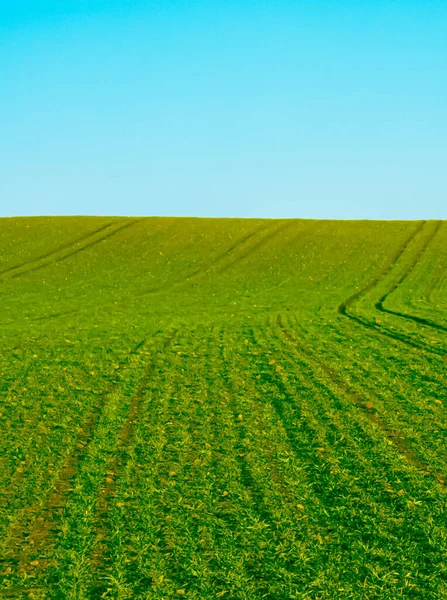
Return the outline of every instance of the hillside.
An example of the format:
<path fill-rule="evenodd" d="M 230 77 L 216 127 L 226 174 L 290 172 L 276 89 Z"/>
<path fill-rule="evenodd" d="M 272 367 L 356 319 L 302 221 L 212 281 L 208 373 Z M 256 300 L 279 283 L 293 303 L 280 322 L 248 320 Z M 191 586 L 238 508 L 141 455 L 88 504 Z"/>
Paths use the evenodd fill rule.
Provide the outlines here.
<path fill-rule="evenodd" d="M 258 599 L 447 598 L 447 223 L 436 221 L 412 222 L 162 218 L 62 217 L 0 219 L 0 450 L 0 598 L 198 598 Z"/>

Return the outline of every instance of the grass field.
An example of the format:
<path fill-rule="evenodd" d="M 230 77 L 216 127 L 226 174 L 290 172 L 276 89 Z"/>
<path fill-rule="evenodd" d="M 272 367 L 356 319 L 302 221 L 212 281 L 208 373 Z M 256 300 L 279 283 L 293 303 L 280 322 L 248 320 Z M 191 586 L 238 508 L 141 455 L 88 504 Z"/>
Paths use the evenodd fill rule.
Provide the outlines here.
<path fill-rule="evenodd" d="M 72 218 L 0 219 L 0 449 L 0 598 L 65 599 L 246 599 L 447 599 L 447 222 L 415 222 L 138 218 Z"/>

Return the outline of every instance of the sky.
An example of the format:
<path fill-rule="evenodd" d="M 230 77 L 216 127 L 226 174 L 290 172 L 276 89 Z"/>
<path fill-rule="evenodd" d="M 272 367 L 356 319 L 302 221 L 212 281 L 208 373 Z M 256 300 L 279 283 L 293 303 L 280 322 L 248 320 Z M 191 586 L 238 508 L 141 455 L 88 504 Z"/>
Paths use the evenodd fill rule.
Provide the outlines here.
<path fill-rule="evenodd" d="M 45 215 L 116 215 L 365 219 L 420 219 L 447 218 L 447 4 L 444 0 L 220 0 L 89 0 L 0 0 L 0 216 Z"/>

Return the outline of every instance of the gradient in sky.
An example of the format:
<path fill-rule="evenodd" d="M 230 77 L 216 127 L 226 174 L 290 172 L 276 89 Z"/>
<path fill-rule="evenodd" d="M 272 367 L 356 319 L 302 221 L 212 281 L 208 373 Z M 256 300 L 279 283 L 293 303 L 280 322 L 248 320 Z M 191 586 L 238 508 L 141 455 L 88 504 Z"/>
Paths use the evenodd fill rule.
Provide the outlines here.
<path fill-rule="evenodd" d="M 0 4 L 0 215 L 70 214 L 336 218 L 447 218 L 447 4 L 444 0 L 311 0 L 212 1 L 17 0 Z"/>

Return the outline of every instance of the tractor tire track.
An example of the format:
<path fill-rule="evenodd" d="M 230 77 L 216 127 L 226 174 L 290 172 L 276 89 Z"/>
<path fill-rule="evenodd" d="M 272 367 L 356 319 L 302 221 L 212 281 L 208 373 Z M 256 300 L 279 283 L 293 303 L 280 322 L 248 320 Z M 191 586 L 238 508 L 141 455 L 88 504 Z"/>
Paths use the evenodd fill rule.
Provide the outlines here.
<path fill-rule="evenodd" d="M 389 309 L 383 307 L 380 301 L 374 306 L 381 312 L 386 313 L 400 317 L 405 319 L 410 320 L 422 325 L 430 327 L 437 330 L 447 332 L 447 326 L 435 322 L 430 319 L 413 315 L 407 313 L 403 313 Z"/>
<path fill-rule="evenodd" d="M 18 270 L 29 265 L 53 256 L 64 250 L 65 250 L 88 239 L 106 229 L 110 227 L 120 221 L 111 221 L 105 225 L 82 236 L 74 240 L 75 241 L 68 242 L 57 247 L 53 250 L 49 252 L 43 254 L 33 259 L 28 260 L 8 268 L 0 271 L 0 277 L 5 275 L 12 271 Z"/>
<path fill-rule="evenodd" d="M 138 298 L 177 288 L 194 282 L 213 268 L 213 266 L 217 264 L 234 251 L 248 242 L 254 236 L 268 227 L 268 225 L 260 225 L 256 230 L 246 235 L 232 245 L 206 265 L 195 269 L 183 277 L 179 280 L 172 282 L 168 282 L 150 290 L 141 293 L 134 296 L 134 298 Z"/>
<path fill-rule="evenodd" d="M 199 279 L 203 275 L 207 273 L 212 269 L 214 273 L 219 271 L 213 270 L 213 267 L 221 262 L 235 251 L 247 244 L 247 242 L 260 233 L 270 228 L 270 224 L 262 224 L 252 232 L 245 236 L 240 240 L 233 244 L 228 248 L 217 256 L 215 259 L 204 268 L 200 268 L 195 270 L 194 272 L 187 276 L 186 281 L 189 283 L 191 279 Z"/>
<path fill-rule="evenodd" d="M 44 268 L 50 265 L 62 262 L 74 256 L 79 253 L 91 248 L 101 242 L 128 228 L 142 220 L 141 218 L 127 223 L 94 240 L 60 257 L 50 258 L 54 257 L 56 253 L 52 253 L 49 260 L 47 260 L 42 263 L 18 273 L 10 275 L 7 279 L 12 279 L 20 277 Z M 89 239 L 93 236 L 90 236 L 86 239 Z"/>
<path fill-rule="evenodd" d="M 209 271 L 212 267 L 238 248 L 243 245 L 260 232 L 269 227 L 269 225 L 261 225 L 254 231 L 239 240 L 218 256 L 210 263 L 204 267 L 201 267 L 191 272 L 180 280 L 175 282 L 162 284 L 156 288 L 151 289 L 132 296 L 131 298 L 135 300 L 166 291 L 178 288 L 182 286 L 192 283 Z M 39 321 L 56 318 L 70 314 L 71 315 L 90 312 L 95 307 L 88 306 L 83 308 L 75 309 L 54 314 L 31 318 L 30 321 Z M 115 308 L 121 304 L 130 302 L 128 298 L 116 302 L 103 304 L 101 307 L 102 309 Z"/>
<path fill-rule="evenodd" d="M 399 279 L 388 292 L 381 296 L 375 306 L 378 311 L 398 316 L 403 318 L 408 319 L 420 324 L 426 325 L 438 330 L 447 331 L 447 327 L 436 323 L 430 320 L 406 313 L 404 313 L 390 309 L 384 307 L 384 303 L 391 294 L 396 291 L 399 287 L 411 273 L 425 252 L 436 236 L 440 229 L 442 223 L 441 221 L 437 221 L 433 231 L 427 238 L 413 259 Z"/>
<path fill-rule="evenodd" d="M 48 545 L 57 532 L 54 526 L 54 515 L 55 511 L 61 512 L 72 484 L 81 464 L 87 453 L 89 446 L 111 393 L 116 387 L 116 383 L 111 383 L 101 395 L 96 403 L 90 408 L 78 430 L 74 449 L 65 459 L 61 466 L 58 477 L 52 487 L 41 501 L 41 506 L 37 511 L 33 511 L 33 506 L 29 505 L 22 511 L 22 515 L 7 533 L 3 547 L 3 555 L 0 559 L 0 564 L 5 563 L 24 569 L 30 563 L 30 555 L 34 555 Z M 148 338 L 143 338 L 123 360 L 116 372 L 122 371 L 129 363 L 131 359 L 146 342 Z"/>
<path fill-rule="evenodd" d="M 416 227 L 410 235 L 406 239 L 393 256 L 387 266 L 373 279 L 363 288 L 359 291 L 353 294 L 340 304 L 338 308 L 339 313 L 345 316 L 349 316 L 347 311 L 351 307 L 353 303 L 361 298 L 373 289 L 393 269 L 395 265 L 404 253 L 408 246 L 422 229 L 426 221 L 421 221 Z"/>
<path fill-rule="evenodd" d="M 213 267 L 221 262 L 239 248 L 243 247 L 251 238 L 263 231 L 270 228 L 270 224 L 260 226 L 254 231 L 244 237 L 218 256 L 210 263 L 204 267 L 200 267 L 178 281 L 171 283 L 167 283 L 160 286 L 132 296 L 132 299 L 139 299 L 162 292 L 175 290 L 183 286 L 192 284 L 203 276 L 211 271 L 214 273 L 222 273 L 241 260 L 242 260 L 263 246 L 282 231 L 293 225 L 293 221 L 281 225 L 272 232 L 260 240 L 255 244 L 233 258 L 230 262 L 225 264 L 219 269 L 212 271 Z M 84 308 L 31 318 L 30 321 L 39 321 L 61 317 L 69 314 L 71 315 L 90 312 L 93 307 L 84 307 Z M 111 308 L 115 308 L 121 304 L 130 302 L 128 298 L 111 303 L 102 305 L 101 309 Z"/>
<path fill-rule="evenodd" d="M 393 446 L 399 454 L 403 455 L 410 464 L 425 475 L 428 473 L 443 488 L 447 488 L 447 474 L 435 473 L 429 465 L 417 457 L 411 449 L 406 444 L 406 440 L 402 434 L 385 423 L 379 413 L 367 406 L 372 399 L 363 389 L 361 394 L 352 386 L 348 384 L 342 379 L 337 371 L 328 365 L 315 354 L 301 344 L 291 332 L 284 325 L 281 317 L 278 313 L 276 321 L 277 325 L 285 337 L 299 355 L 303 356 L 310 365 L 317 364 L 320 369 L 343 395 L 351 400 L 353 404 L 361 410 L 363 415 L 392 442 Z"/>
<path fill-rule="evenodd" d="M 96 523 L 95 534 L 96 541 L 91 557 L 92 570 L 96 573 L 102 573 L 105 566 L 108 550 L 108 533 L 106 525 L 108 518 L 109 505 L 116 493 L 116 482 L 129 459 L 126 455 L 126 449 L 132 441 L 147 384 L 156 367 L 156 362 L 151 361 L 146 368 L 142 379 L 130 404 L 126 419 L 118 434 L 114 455 L 107 464 L 105 480 L 98 497 L 94 519 Z M 163 353 L 173 341 L 177 333 L 177 329 L 173 329 L 164 339 L 162 345 Z M 98 574 L 97 580 L 101 580 Z M 95 589 L 95 593 L 100 590 Z"/>
<path fill-rule="evenodd" d="M 429 353 L 443 356 L 444 352 L 435 348 L 430 347 L 423 343 L 419 342 L 402 332 L 396 332 L 353 313 L 349 310 L 353 304 L 372 290 L 391 272 L 398 261 L 405 252 L 407 248 L 417 235 L 424 227 L 427 221 L 422 221 L 415 229 L 399 248 L 388 264 L 377 277 L 372 280 L 361 290 L 352 295 L 338 306 L 337 311 L 340 315 L 344 316 L 366 328 L 374 330 L 379 334 L 405 344 L 417 350 L 423 350 Z M 416 260 L 405 272 L 400 279 L 404 280 L 414 267 L 420 256 L 439 230 L 440 224 L 439 224 L 423 246 L 422 252 L 418 253 Z M 401 317 L 418 322 L 419 318 L 401 314 Z M 385 298 L 397 288 L 398 284 L 385 294 Z M 436 325 L 436 329 L 443 329 L 443 326 Z M 390 312 L 386 308 L 379 312 Z"/>
<path fill-rule="evenodd" d="M 293 221 L 278 226 L 275 230 L 241 253 L 228 263 L 224 265 L 219 269 L 216 272 L 221 274 L 230 268 L 235 264 L 240 261 L 245 259 L 252 254 L 264 246 L 274 238 L 280 233 L 294 225 Z"/>
<path fill-rule="evenodd" d="M 384 326 L 367 320 L 361 317 L 347 313 L 339 313 L 347 317 L 351 320 L 361 325 L 361 326 L 374 331 L 379 334 L 390 339 L 404 344 L 412 348 L 417 351 L 421 351 L 438 356 L 443 356 L 444 352 L 431 347 L 421 342 L 419 342 L 408 336 L 403 333 L 398 333 Z"/>
<path fill-rule="evenodd" d="M 269 241 L 285 228 L 290 226 L 294 223 L 287 223 L 277 227 L 274 231 L 267 235 L 252 246 L 248 246 L 245 250 L 243 249 L 252 238 L 264 231 L 271 228 L 270 224 L 259 226 L 256 230 L 245 236 L 230 247 L 220 254 L 207 265 L 196 269 L 185 276 L 180 280 L 171 283 L 167 283 L 142 293 L 134 296 L 134 298 L 139 298 L 158 293 L 177 289 L 182 286 L 192 284 L 208 273 L 218 274 L 225 271 L 238 261 L 245 258 Z M 233 258 L 227 263 L 224 262 L 226 258 L 242 247 L 242 251 Z M 218 268 L 213 269 L 217 264 Z M 223 266 L 218 266 L 223 262 Z"/>
<path fill-rule="evenodd" d="M 72 241 L 61 245 L 49 252 L 41 255 L 33 259 L 24 262 L 4 270 L 0 272 L 0 279 L 6 279 L 13 277 L 7 275 L 14 271 L 19 271 L 30 265 L 33 265 L 43 260 L 52 258 L 65 250 L 69 249 L 85 241 L 90 239 L 105 230 L 108 229 L 120 221 L 113 221 Z M 23 274 L 27 273 L 28 269 L 24 269 Z"/>

